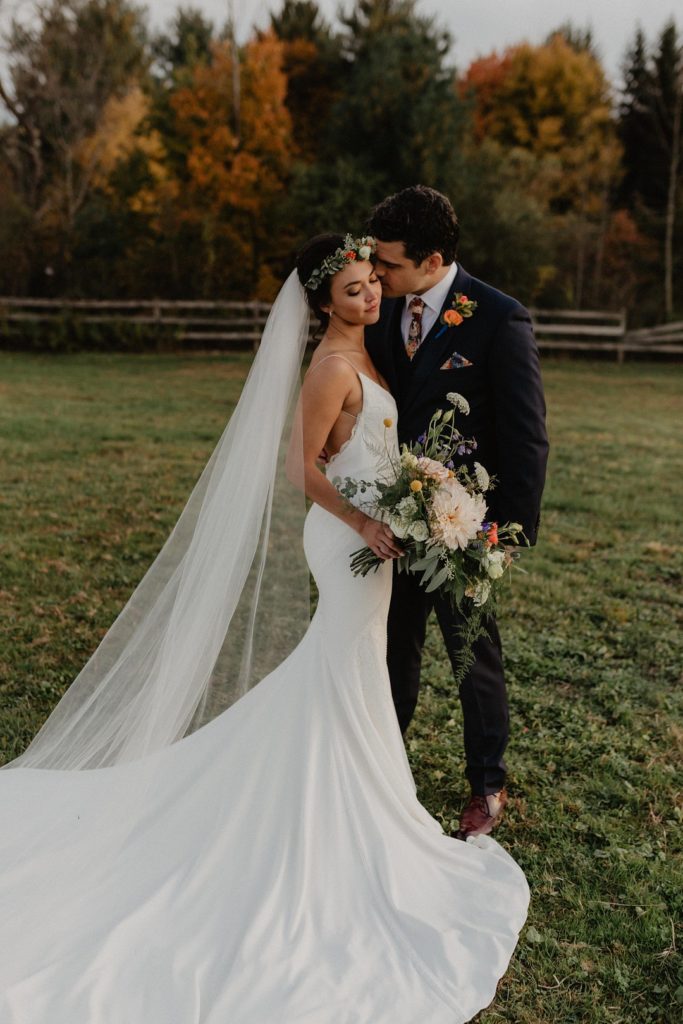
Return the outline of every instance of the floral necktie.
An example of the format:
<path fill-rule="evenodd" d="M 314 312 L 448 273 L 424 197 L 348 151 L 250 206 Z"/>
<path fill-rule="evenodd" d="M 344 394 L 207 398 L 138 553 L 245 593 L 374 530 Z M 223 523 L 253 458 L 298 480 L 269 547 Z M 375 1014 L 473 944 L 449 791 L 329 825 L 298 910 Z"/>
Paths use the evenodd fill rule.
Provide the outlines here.
<path fill-rule="evenodd" d="M 405 343 L 406 353 L 411 361 L 422 342 L 422 317 L 425 304 L 421 297 L 415 296 L 410 302 L 408 307 L 412 314 L 411 321 L 409 327 L 407 339 Z"/>

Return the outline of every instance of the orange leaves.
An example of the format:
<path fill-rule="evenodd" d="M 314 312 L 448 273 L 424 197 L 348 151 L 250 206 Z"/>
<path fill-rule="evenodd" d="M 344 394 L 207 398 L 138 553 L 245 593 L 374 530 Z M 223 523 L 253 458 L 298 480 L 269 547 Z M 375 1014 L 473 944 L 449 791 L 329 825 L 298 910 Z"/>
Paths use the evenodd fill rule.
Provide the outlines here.
<path fill-rule="evenodd" d="M 282 43 L 272 34 L 266 34 L 251 41 L 246 45 L 242 76 L 242 114 L 247 135 L 246 141 L 250 148 L 275 165 L 285 165 L 288 161 L 289 150 L 288 139 L 291 133 L 291 122 L 285 106 L 287 81 L 282 69 L 283 55 Z"/>
<path fill-rule="evenodd" d="M 458 83 L 460 94 L 465 98 L 472 96 L 475 100 L 474 119 L 475 138 L 480 142 L 491 130 L 491 113 L 495 108 L 498 96 L 503 90 L 510 72 L 511 56 L 509 50 L 501 56 L 496 52 L 476 60 L 470 65 L 464 77 Z"/>
<path fill-rule="evenodd" d="M 265 265 L 278 243 L 271 230 L 273 205 L 283 191 L 290 169 L 293 149 L 291 119 L 285 104 L 287 81 L 282 69 L 283 45 L 269 32 L 252 38 L 236 57 L 230 40 L 214 43 L 210 62 L 195 64 L 185 85 L 170 96 L 170 108 L 175 117 L 172 133 L 177 154 L 176 173 L 180 188 L 175 209 L 177 219 L 189 227 L 200 245 L 202 270 L 207 294 L 224 282 L 221 287 L 272 299 L 274 278 Z"/>
<path fill-rule="evenodd" d="M 286 80 L 282 70 L 282 45 L 269 33 L 248 42 L 236 76 L 231 45 L 227 42 L 215 43 L 211 63 L 195 67 L 190 84 L 176 93 L 170 102 L 176 115 L 176 129 L 185 140 L 187 148 L 186 167 L 195 192 L 194 199 L 203 207 L 208 206 L 217 218 L 228 207 L 259 216 L 265 205 L 279 190 L 288 171 L 291 157 L 291 123 L 285 106 Z"/>
<path fill-rule="evenodd" d="M 216 128 L 229 125 L 233 121 L 234 108 L 233 85 L 233 70 L 230 44 L 226 42 L 215 43 L 212 49 L 212 58 L 210 64 L 199 63 L 194 66 L 190 85 L 176 91 L 171 100 L 171 105 L 180 123 L 186 130 L 189 141 L 197 145 L 206 144 Z"/>

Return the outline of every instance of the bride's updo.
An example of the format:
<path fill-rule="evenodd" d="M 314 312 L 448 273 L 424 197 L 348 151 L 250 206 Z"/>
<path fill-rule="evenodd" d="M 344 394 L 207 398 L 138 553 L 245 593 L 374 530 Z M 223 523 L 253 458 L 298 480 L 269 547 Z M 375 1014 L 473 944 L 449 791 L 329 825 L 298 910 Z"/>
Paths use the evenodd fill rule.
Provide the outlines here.
<path fill-rule="evenodd" d="M 329 314 L 323 311 L 321 306 L 329 304 L 331 300 L 331 286 L 332 276 L 326 275 L 316 289 L 306 288 L 305 284 L 316 269 L 320 268 L 326 258 L 333 255 L 335 251 L 344 245 L 344 236 L 340 234 L 328 233 L 316 236 L 305 243 L 297 255 L 296 268 L 299 279 L 304 288 L 307 303 L 320 322 L 320 329 L 324 332 L 329 324 Z"/>

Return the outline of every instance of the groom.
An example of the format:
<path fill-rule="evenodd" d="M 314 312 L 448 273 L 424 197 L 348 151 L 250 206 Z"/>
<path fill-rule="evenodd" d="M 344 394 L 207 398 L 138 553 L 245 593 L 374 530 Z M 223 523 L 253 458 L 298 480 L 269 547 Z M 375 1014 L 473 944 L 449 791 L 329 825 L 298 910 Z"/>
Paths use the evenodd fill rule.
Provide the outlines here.
<path fill-rule="evenodd" d="M 383 200 L 371 213 L 367 230 L 377 239 L 376 270 L 382 284 L 383 298 L 379 323 L 366 329 L 366 345 L 372 359 L 389 384 L 397 402 L 399 442 L 412 443 L 424 432 L 436 408 L 448 409 L 447 393 L 458 392 L 469 401 L 470 416 L 455 415 L 461 433 L 478 441 L 473 458 L 498 478 L 489 500 L 488 520 L 520 522 L 530 545 L 536 542 L 548 451 L 544 398 L 537 350 L 529 314 L 516 300 L 470 275 L 456 261 L 459 225 L 450 201 L 442 194 L 424 186 L 413 186 Z M 493 617 L 485 622 L 490 636 L 474 643 L 475 662 L 458 690 L 463 712 L 466 773 L 473 793 L 460 818 L 460 838 L 490 832 L 500 818 L 506 802 L 504 753 L 508 740 L 509 717 L 499 632 Z M 456 664 L 459 616 L 453 612 L 447 598 L 426 593 L 415 574 L 395 573 L 388 623 L 388 663 L 395 706 L 401 729 L 405 734 L 416 707 L 427 618 L 434 608 L 451 663 Z M 454 308 L 456 293 L 477 303 L 472 316 L 450 326 L 444 324 L 443 313 Z"/>

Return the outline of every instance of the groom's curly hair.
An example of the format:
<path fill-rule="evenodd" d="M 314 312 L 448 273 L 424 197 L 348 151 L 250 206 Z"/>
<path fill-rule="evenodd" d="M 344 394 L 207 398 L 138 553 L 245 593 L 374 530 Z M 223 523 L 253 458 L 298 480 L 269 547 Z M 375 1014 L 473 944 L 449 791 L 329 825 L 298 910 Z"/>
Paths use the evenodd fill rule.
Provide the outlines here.
<path fill-rule="evenodd" d="M 404 243 L 406 257 L 418 265 L 430 255 L 439 251 L 446 265 L 453 263 L 456 257 L 459 237 L 459 226 L 456 214 L 449 199 L 437 190 L 419 184 L 406 188 L 386 198 L 373 209 L 367 223 L 367 232 L 381 241 L 387 242 L 400 241 Z"/>

